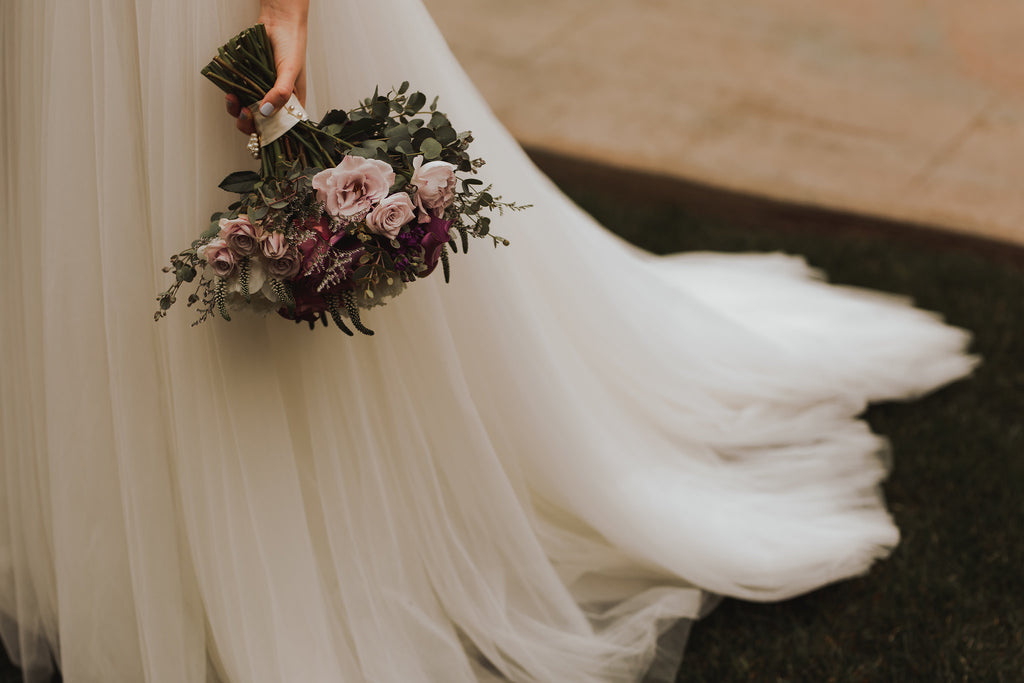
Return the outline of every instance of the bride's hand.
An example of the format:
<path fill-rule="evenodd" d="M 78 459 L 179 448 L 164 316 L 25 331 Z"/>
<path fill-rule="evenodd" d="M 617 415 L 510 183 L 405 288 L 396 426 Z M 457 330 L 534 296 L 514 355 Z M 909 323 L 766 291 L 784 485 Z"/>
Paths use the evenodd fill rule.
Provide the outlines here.
<path fill-rule="evenodd" d="M 305 61 L 308 7 L 309 0 L 261 0 L 261 11 L 258 23 L 264 23 L 273 48 L 277 73 L 277 79 L 272 89 L 267 92 L 260 104 L 260 113 L 270 115 L 285 104 L 293 92 L 304 106 L 305 100 Z M 228 114 L 236 118 L 236 127 L 247 135 L 256 131 L 249 110 L 241 107 L 237 97 L 229 94 L 226 98 Z"/>

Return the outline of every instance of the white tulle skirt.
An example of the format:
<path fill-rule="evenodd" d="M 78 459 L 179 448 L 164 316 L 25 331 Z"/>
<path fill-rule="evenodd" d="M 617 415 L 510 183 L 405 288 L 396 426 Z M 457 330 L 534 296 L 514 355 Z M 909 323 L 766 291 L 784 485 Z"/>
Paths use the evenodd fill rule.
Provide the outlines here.
<path fill-rule="evenodd" d="M 535 207 L 495 223 L 513 245 L 496 251 L 482 242 L 453 259 L 452 283 L 430 278 L 366 317 L 378 336 L 359 339 L 257 316 L 191 328 L 185 307 L 154 324 L 155 293 L 167 286 L 159 267 L 231 198 L 215 186 L 227 172 L 252 165 L 215 89 L 198 75 L 219 44 L 256 18 L 255 4 L 230 0 L 160 2 L 17 0 L 2 3 L 4 228 L 0 260 L 0 515 L 0 636 L 29 681 L 44 681 L 56 660 L 69 683 L 327 682 L 624 681 L 670 675 L 682 645 L 658 640 L 668 627 L 699 616 L 713 594 L 776 601 L 864 571 L 899 539 L 876 488 L 885 473 L 884 442 L 856 418 L 869 400 L 916 396 L 969 372 L 965 334 L 891 297 L 828 285 L 796 259 L 780 255 L 683 255 L 658 259 L 622 243 L 570 203 L 532 165 L 488 111 L 417 0 L 314 2 L 309 49 L 310 111 L 319 114 L 406 79 L 439 100 L 459 128 L 473 130 L 485 175 L 507 197 Z"/>

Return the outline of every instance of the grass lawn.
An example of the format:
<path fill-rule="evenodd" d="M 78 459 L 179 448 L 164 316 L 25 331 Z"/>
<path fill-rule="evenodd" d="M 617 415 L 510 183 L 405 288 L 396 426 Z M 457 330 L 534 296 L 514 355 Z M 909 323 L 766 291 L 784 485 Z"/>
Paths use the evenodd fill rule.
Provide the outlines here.
<path fill-rule="evenodd" d="M 1024 250 L 943 235 L 883 221 L 744 197 L 695 185 L 633 175 L 539 154 L 534 157 L 574 199 L 604 224 L 638 245 L 659 253 L 693 250 L 738 251 L 782 251 L 799 254 L 828 272 L 831 281 L 910 295 L 924 308 L 941 312 L 951 322 L 975 333 L 974 351 L 985 359 L 974 377 L 914 403 L 877 405 L 866 415 L 876 431 L 892 439 L 896 467 L 885 489 L 904 540 L 891 559 L 876 566 L 869 575 L 779 604 L 753 604 L 729 599 L 693 628 L 677 683 L 749 681 L 868 682 L 1022 681 L 1024 670 L 1024 498 L 1019 491 L 1024 474 Z M 0 660 L 0 683 L 21 680 L 8 662 Z"/>

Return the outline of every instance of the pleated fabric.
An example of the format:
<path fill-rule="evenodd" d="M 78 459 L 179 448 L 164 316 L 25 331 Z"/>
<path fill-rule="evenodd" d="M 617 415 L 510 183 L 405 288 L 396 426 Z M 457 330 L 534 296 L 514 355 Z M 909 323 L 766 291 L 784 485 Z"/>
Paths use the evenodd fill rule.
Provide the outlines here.
<path fill-rule="evenodd" d="M 310 23 L 308 110 L 315 116 L 406 80 L 439 100 L 458 128 L 474 131 L 474 152 L 489 160 L 481 175 L 506 197 L 535 207 L 494 222 L 513 246 L 496 250 L 481 241 L 453 260 L 452 283 L 430 278 L 366 317 L 377 336 L 353 339 L 252 315 L 193 328 L 184 306 L 156 325 L 154 293 L 167 286 L 159 268 L 232 198 L 215 187 L 224 174 L 252 164 L 223 111 L 222 96 L 198 74 L 222 41 L 256 20 L 256 4 L 236 1 L 14 0 L 2 3 L 3 90 L 17 106 L 0 107 L 4 248 L 0 250 L 0 637 L 29 682 L 45 681 L 57 664 L 68 682 L 251 683 L 290 681 L 626 681 L 672 679 L 688 625 L 719 595 L 777 601 L 865 571 L 899 541 L 877 489 L 885 473 L 885 442 L 856 418 L 870 400 L 914 397 L 970 372 L 966 334 L 894 297 L 828 285 L 798 259 L 781 255 L 647 255 L 598 227 L 535 169 L 481 101 L 418 0 L 315 3 Z"/>

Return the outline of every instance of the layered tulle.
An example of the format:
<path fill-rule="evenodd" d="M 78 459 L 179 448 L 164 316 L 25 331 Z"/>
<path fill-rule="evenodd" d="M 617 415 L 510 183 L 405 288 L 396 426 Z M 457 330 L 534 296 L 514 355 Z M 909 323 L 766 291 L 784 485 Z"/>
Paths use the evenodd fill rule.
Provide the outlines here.
<path fill-rule="evenodd" d="M 215 185 L 229 171 L 247 166 L 243 138 L 232 133 L 218 92 L 197 75 L 218 45 L 257 16 L 251 2 L 18 1 L 2 4 L 4 92 L 17 92 L 19 106 L 3 108 L 4 247 L 0 251 L 2 385 L 0 396 L 0 636 L 31 682 L 44 680 L 55 660 L 69 682 L 473 681 L 494 676 L 519 681 L 630 681 L 671 674 L 686 628 L 658 641 L 668 627 L 699 616 L 713 593 L 775 601 L 863 571 L 898 541 L 876 487 L 885 473 L 884 442 L 855 419 L 868 400 L 918 395 L 969 371 L 965 335 L 891 297 L 829 286 L 790 257 L 693 254 L 658 259 L 630 247 L 594 224 L 536 171 L 480 100 L 416 0 L 314 3 L 309 50 L 310 112 L 315 115 L 405 80 L 440 99 L 459 129 L 472 129 L 487 180 L 534 209 L 495 221 L 512 246 L 498 251 L 478 242 L 468 257 L 454 256 L 451 285 L 431 277 L 366 317 L 378 335 L 362 339 L 255 317 L 191 328 L 184 308 L 153 324 L 154 293 L 166 286 L 159 267 L 227 198 Z"/>

